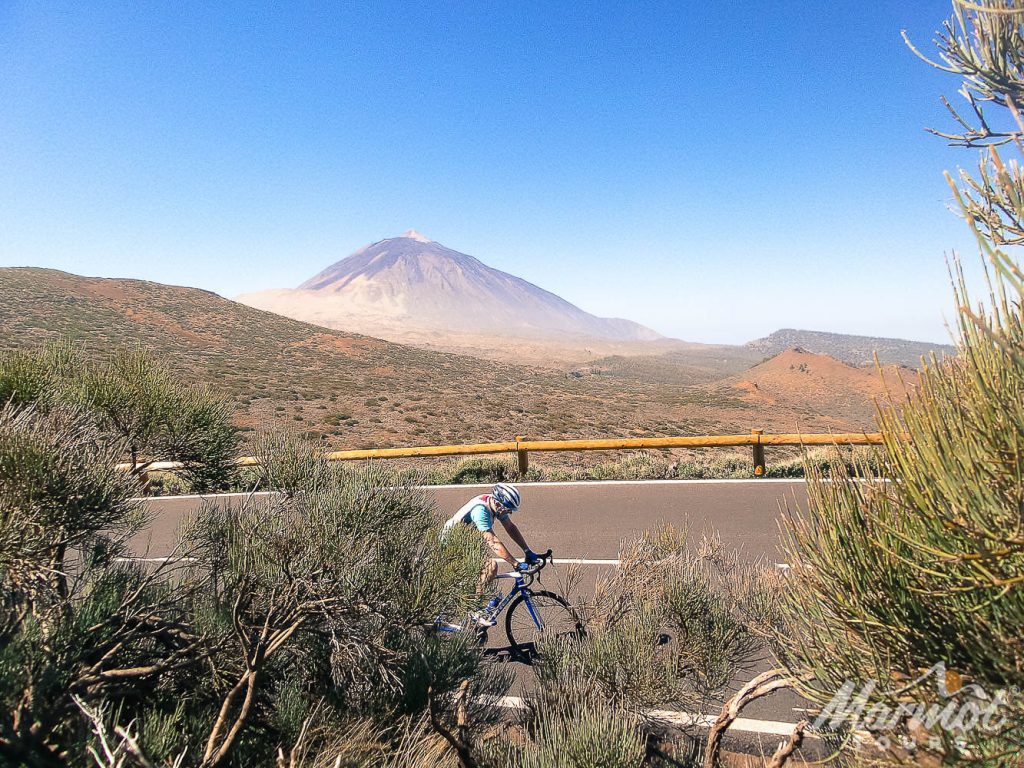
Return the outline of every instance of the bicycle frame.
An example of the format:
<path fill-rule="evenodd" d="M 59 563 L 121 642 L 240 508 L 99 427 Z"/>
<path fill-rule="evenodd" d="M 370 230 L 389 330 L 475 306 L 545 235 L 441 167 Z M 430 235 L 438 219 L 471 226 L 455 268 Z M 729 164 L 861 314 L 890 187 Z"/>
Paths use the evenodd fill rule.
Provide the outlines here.
<path fill-rule="evenodd" d="M 544 623 L 535 609 L 531 599 L 531 592 L 530 588 L 537 574 L 547 563 L 551 562 L 551 549 L 538 558 L 537 570 L 515 571 L 496 574 L 495 579 L 512 579 L 514 583 L 508 593 L 504 595 L 495 607 L 487 612 L 488 619 L 496 619 L 510 604 L 517 596 L 521 595 L 528 611 L 536 626 L 540 630 L 544 630 Z M 459 625 L 448 623 L 440 617 L 434 627 L 443 632 L 456 632 L 463 631 L 464 627 Z"/>
<path fill-rule="evenodd" d="M 543 622 L 536 612 L 530 598 L 531 592 L 529 588 L 529 584 L 521 574 L 512 572 L 496 574 L 496 578 L 514 579 L 514 584 L 507 594 L 503 596 L 497 605 L 487 613 L 490 619 L 500 615 L 519 594 L 523 594 L 524 602 L 530 615 L 539 629 L 544 629 Z M 441 621 L 434 626 L 438 631 L 450 633 L 460 632 L 464 630 L 463 626 Z"/>
<path fill-rule="evenodd" d="M 537 614 L 530 599 L 531 593 L 529 587 L 533 579 L 528 583 L 522 574 L 514 572 L 496 574 L 496 579 L 513 579 L 515 583 L 489 615 L 493 618 L 501 614 L 517 595 L 522 594 L 526 606 L 538 629 L 543 629 L 543 622 Z"/>

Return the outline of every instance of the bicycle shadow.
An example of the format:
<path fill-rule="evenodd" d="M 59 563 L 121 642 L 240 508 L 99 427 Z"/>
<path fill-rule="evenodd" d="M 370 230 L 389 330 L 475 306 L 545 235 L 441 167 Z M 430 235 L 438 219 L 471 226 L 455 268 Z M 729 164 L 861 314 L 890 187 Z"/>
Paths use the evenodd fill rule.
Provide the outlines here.
<path fill-rule="evenodd" d="M 519 646 L 493 646 L 485 647 L 481 650 L 484 656 L 496 662 L 503 663 L 517 663 L 529 666 L 533 665 L 538 656 L 536 645 L 532 643 L 527 643 Z"/>
<path fill-rule="evenodd" d="M 535 642 L 530 642 L 517 646 L 485 646 L 482 650 L 484 656 L 499 662 L 513 662 L 531 666 L 535 663 L 539 655 Z M 656 644 L 660 646 L 671 642 L 671 636 L 662 632 L 656 639 Z"/>

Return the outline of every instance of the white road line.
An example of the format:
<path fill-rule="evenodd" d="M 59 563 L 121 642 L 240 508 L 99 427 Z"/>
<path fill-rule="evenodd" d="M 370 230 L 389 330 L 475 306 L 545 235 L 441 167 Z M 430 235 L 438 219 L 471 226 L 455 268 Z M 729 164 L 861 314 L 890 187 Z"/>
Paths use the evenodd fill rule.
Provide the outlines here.
<path fill-rule="evenodd" d="M 620 561 L 617 559 L 596 559 L 574 558 L 560 558 L 552 559 L 552 565 L 566 565 L 571 564 L 591 566 L 618 566 Z M 506 562 L 504 559 L 495 557 L 493 561 L 498 564 Z M 504 574 L 510 576 L 515 574 Z"/>
<path fill-rule="evenodd" d="M 762 720 L 749 718 L 737 718 L 729 728 L 728 731 L 739 731 L 770 735 L 787 736 L 792 733 L 797 724 L 783 721 Z M 649 710 L 648 715 L 681 726 L 694 726 L 702 728 L 711 728 L 718 716 L 703 714 L 696 715 L 684 712 L 669 710 Z M 815 733 L 807 733 L 806 736 L 817 737 Z"/>
<path fill-rule="evenodd" d="M 792 733 L 796 723 L 748 718 L 737 718 L 728 730 L 770 735 L 787 736 Z M 716 715 L 696 714 L 672 710 L 648 710 L 647 715 L 680 726 L 695 726 L 701 728 L 709 728 L 715 723 Z M 480 697 L 484 701 L 491 701 L 497 706 L 512 709 L 525 709 L 529 706 L 524 698 L 512 696 L 494 698 Z M 816 737 L 816 734 L 808 733 L 807 736 Z"/>
<path fill-rule="evenodd" d="M 240 492 L 213 494 L 170 495 L 135 497 L 130 500 L 134 501 L 156 501 L 197 500 L 227 498 L 252 496 L 255 498 L 269 496 L 274 492 L 265 491 L 252 493 L 248 492 Z"/>
<path fill-rule="evenodd" d="M 755 485 L 778 484 L 807 484 L 806 478 L 795 477 L 793 478 L 748 478 L 694 479 L 611 480 L 515 482 L 516 487 L 533 489 L 551 487 L 606 486 L 614 486 L 685 485 L 724 484 L 751 484 Z M 488 484 L 453 484 L 416 486 L 425 490 L 438 489 L 450 490 L 455 489 L 485 489 L 494 487 L 492 482 Z M 869 480 L 861 478 L 850 478 L 854 482 L 891 482 L 884 478 Z M 823 478 L 824 483 L 832 482 L 831 478 Z"/>
<path fill-rule="evenodd" d="M 553 561 L 552 565 L 567 565 L 572 564 L 584 566 L 592 566 L 617 567 L 621 561 L 617 559 L 602 559 L 570 558 L 558 558 Z M 167 557 L 123 557 L 115 558 L 116 562 L 167 562 L 194 561 L 196 558 L 165 556 Z M 781 570 L 787 570 L 793 567 L 785 563 L 775 563 L 775 567 Z M 493 558 L 496 563 L 505 562 L 500 558 Z"/>
<path fill-rule="evenodd" d="M 556 565 L 561 564 L 572 564 L 602 566 L 616 566 L 620 563 L 618 559 L 593 559 L 571 558 L 559 558 L 552 563 Z M 182 557 L 167 556 L 163 557 L 121 557 L 115 558 L 115 562 L 165 562 L 192 561 L 196 558 Z M 502 558 L 494 558 L 495 562 L 505 562 Z"/>
<path fill-rule="evenodd" d="M 724 478 L 720 479 L 663 479 L 641 480 L 607 480 L 532 482 L 517 482 L 515 486 L 530 488 L 590 486 L 657 485 L 718 484 L 756 484 L 760 485 L 778 483 L 807 483 L 805 478 Z M 455 484 L 420 486 L 425 489 L 461 489 L 490 488 L 494 486 L 490 484 Z"/>
<path fill-rule="evenodd" d="M 531 482 L 516 483 L 517 487 L 535 489 L 565 487 L 621 486 L 680 485 L 724 484 L 752 484 L 756 485 L 777 484 L 806 484 L 806 478 L 741 478 L 739 479 L 669 479 L 635 480 L 571 481 Z M 134 501 L 162 501 L 208 499 L 252 496 L 259 497 L 271 495 L 272 492 L 235 492 L 219 494 L 201 494 L 135 497 Z M 494 484 L 454 484 L 414 486 L 424 490 L 462 490 L 487 489 L 492 488 Z M 871 481 L 853 477 L 853 482 L 891 482 L 887 479 L 879 478 Z M 832 482 L 828 478 L 824 482 Z"/>
<path fill-rule="evenodd" d="M 589 566 L 619 566 L 620 560 L 616 559 L 598 559 L 576 558 L 569 557 L 565 558 L 559 557 L 552 560 L 552 565 L 569 564 L 573 564 Z M 775 568 L 785 571 L 793 568 L 789 563 L 774 563 Z M 496 563 L 506 562 L 500 558 L 493 558 Z"/>
<path fill-rule="evenodd" d="M 573 558 L 557 558 L 553 560 L 553 565 L 566 564 L 575 564 L 589 566 L 618 566 L 620 562 L 618 559 L 595 559 Z M 775 568 L 785 571 L 792 568 L 791 564 L 783 563 L 774 563 Z M 494 559 L 499 562 L 505 562 L 497 558 Z"/>

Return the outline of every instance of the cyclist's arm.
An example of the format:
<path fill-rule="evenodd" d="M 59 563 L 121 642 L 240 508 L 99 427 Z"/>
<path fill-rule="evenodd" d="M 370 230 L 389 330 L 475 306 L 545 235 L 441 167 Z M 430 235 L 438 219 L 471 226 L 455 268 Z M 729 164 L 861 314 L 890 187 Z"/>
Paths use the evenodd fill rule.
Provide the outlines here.
<path fill-rule="evenodd" d="M 514 567 L 516 567 L 517 561 L 497 536 L 491 531 L 484 531 L 482 534 L 485 541 L 490 547 L 493 553 L 498 557 L 502 559 Z"/>
<path fill-rule="evenodd" d="M 514 522 L 507 516 L 503 518 L 499 518 L 504 528 L 515 543 L 523 549 L 524 553 L 530 548 L 520 530 Z"/>

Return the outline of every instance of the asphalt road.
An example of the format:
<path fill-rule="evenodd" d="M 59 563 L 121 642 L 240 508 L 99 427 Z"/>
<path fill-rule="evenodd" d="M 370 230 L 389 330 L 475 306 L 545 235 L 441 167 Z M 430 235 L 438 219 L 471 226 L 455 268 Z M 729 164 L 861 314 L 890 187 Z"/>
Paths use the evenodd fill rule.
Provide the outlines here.
<path fill-rule="evenodd" d="M 803 506 L 807 498 L 803 481 L 759 480 L 669 481 L 519 484 L 524 504 L 514 518 L 536 552 L 552 548 L 557 558 L 607 560 L 616 558 L 620 540 L 664 523 L 686 528 L 696 537 L 704 530 L 717 530 L 726 546 L 739 549 L 748 557 L 777 558 L 779 505 Z M 148 502 L 153 524 L 133 542 L 135 550 L 153 558 L 170 555 L 181 521 L 204 501 L 202 496 L 152 498 Z M 446 518 L 473 495 L 485 492 L 491 486 L 465 485 L 429 488 L 437 503 L 439 518 Z M 241 495 L 208 497 L 212 503 L 238 504 Z"/>
<path fill-rule="evenodd" d="M 804 482 L 757 480 L 753 481 L 677 481 L 615 482 L 520 485 L 524 505 L 514 518 L 536 551 L 553 548 L 557 556 L 577 558 L 615 559 L 622 539 L 665 523 L 688 528 L 694 536 L 706 529 L 716 529 L 727 546 L 741 549 L 750 557 L 776 557 L 780 503 L 805 504 L 806 492 Z M 464 486 L 433 489 L 439 508 L 455 510 L 474 493 L 485 492 L 488 486 Z"/>
<path fill-rule="evenodd" d="M 620 540 L 665 523 L 688 529 L 694 538 L 706 530 L 716 530 L 725 546 L 740 550 L 746 557 L 784 566 L 778 547 L 778 521 L 782 507 L 803 508 L 807 501 L 804 481 L 761 480 L 667 481 L 519 484 L 524 504 L 514 518 L 535 551 L 554 549 L 556 561 L 555 573 L 544 572 L 545 586 L 558 588 L 558 559 L 579 561 L 583 576 L 579 589 L 590 592 L 599 575 L 615 567 Z M 786 691 L 746 707 L 743 713 L 746 747 L 771 751 L 783 732 L 802 718 L 806 703 Z M 133 548 L 140 557 L 161 558 L 172 555 L 178 528 L 185 517 L 205 501 L 201 496 L 154 498 L 146 502 L 153 518 L 150 527 L 133 541 Z M 472 496 L 487 491 L 489 485 L 430 487 L 440 518 L 446 518 Z M 750 660 L 750 669 L 735 687 L 770 666 L 768 658 Z M 219 504 L 238 504 L 242 495 L 209 497 L 206 501 Z"/>

